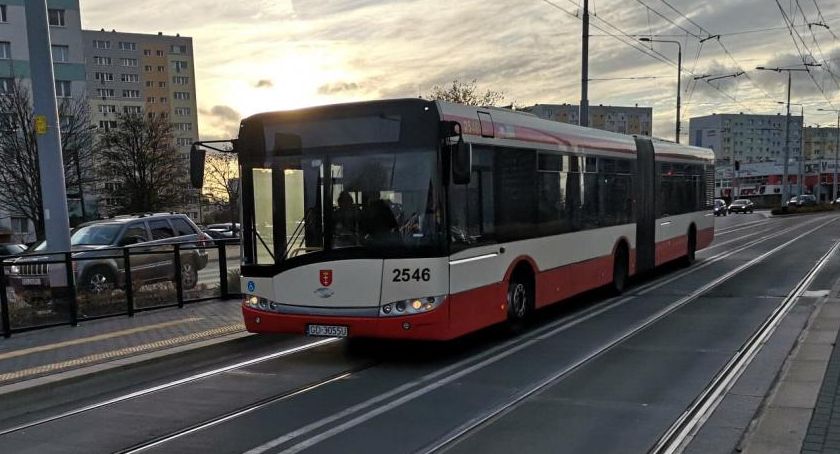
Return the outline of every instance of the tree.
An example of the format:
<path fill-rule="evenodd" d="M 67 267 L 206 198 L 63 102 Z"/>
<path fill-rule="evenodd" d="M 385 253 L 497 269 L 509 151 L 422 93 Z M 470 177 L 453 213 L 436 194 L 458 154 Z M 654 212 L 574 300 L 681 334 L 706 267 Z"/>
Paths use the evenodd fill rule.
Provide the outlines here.
<path fill-rule="evenodd" d="M 477 81 L 475 79 L 469 82 L 462 82 L 456 79 L 452 83 L 449 87 L 434 86 L 430 95 L 430 100 L 438 100 L 474 106 L 496 106 L 504 100 L 504 93 L 499 91 L 487 90 L 482 94 L 478 94 Z"/>
<path fill-rule="evenodd" d="M 19 80 L 14 80 L 0 86 L 0 164 L 0 209 L 33 220 L 38 240 L 44 239 L 43 201 L 41 192 L 38 148 L 33 123 L 33 107 L 30 90 Z M 77 193 L 80 185 L 89 188 L 97 181 L 95 166 L 97 154 L 95 131 L 91 128 L 89 106 L 85 98 L 62 98 L 58 105 L 61 133 L 61 143 L 67 193 Z"/>
<path fill-rule="evenodd" d="M 125 213 L 167 211 L 186 203 L 191 194 L 187 187 L 185 179 L 186 171 L 184 160 L 179 159 L 174 142 L 171 123 L 165 118 L 158 116 L 151 118 L 140 113 L 118 114 L 116 127 L 105 131 L 101 136 L 100 142 L 103 159 L 102 169 L 104 174 L 113 179 L 115 184 L 105 185 L 108 196 L 118 201 L 118 211 Z"/>
<path fill-rule="evenodd" d="M 210 202 L 225 214 L 221 218 L 227 218 L 226 222 L 234 222 L 238 220 L 240 189 L 240 185 L 237 156 L 232 153 L 208 153 L 206 158 L 204 194 Z"/>

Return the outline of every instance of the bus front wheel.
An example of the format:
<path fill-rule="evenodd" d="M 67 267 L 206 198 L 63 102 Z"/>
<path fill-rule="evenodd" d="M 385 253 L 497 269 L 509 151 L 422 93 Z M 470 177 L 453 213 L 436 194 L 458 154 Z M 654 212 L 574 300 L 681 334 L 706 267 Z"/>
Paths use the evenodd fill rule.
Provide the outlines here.
<path fill-rule="evenodd" d="M 507 315 L 509 324 L 515 332 L 522 329 L 530 316 L 534 302 L 534 294 L 532 282 L 523 275 L 526 273 L 516 273 L 510 280 L 507 295 Z"/>

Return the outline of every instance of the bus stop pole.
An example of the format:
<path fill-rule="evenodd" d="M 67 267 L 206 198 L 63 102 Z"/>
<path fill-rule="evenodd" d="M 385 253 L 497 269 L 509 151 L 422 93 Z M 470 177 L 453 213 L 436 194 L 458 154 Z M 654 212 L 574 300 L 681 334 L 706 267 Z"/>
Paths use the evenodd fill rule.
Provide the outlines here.
<path fill-rule="evenodd" d="M 47 7 L 46 0 L 31 0 L 26 2 L 26 19 L 30 64 L 30 72 L 34 110 L 33 115 L 39 159 L 39 166 L 44 228 L 47 242 L 45 251 L 52 252 L 70 251 L 69 223 L 63 162 L 61 146 L 55 80 L 52 60 Z"/>

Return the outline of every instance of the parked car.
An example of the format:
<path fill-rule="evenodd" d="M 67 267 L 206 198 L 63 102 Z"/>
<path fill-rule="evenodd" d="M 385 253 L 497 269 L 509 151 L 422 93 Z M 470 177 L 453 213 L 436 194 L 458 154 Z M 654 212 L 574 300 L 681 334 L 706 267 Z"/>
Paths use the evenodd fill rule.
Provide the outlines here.
<path fill-rule="evenodd" d="M 832 201 L 831 204 L 836 206 L 840 205 L 840 197 L 838 197 L 838 198 Z"/>
<path fill-rule="evenodd" d="M 754 206 L 753 202 L 747 199 L 739 199 L 732 202 L 729 207 L 729 213 L 754 213 Z"/>
<path fill-rule="evenodd" d="M 9 244 L 0 244 L 0 257 L 6 257 L 19 255 L 23 253 L 27 250 L 27 246 L 23 244 L 11 243 Z"/>
<path fill-rule="evenodd" d="M 806 194 L 793 197 L 790 200 L 787 204 L 788 207 L 797 207 L 812 206 L 817 205 L 818 201 L 814 195 Z"/>
<path fill-rule="evenodd" d="M 180 244 L 181 279 L 182 289 L 192 289 L 198 284 L 198 271 L 206 267 L 208 260 L 207 251 L 195 247 L 209 245 L 210 238 L 201 232 L 187 216 L 182 214 L 161 213 L 124 216 L 82 224 L 71 234 L 71 246 L 77 290 L 95 294 L 126 285 L 125 266 L 122 257 L 124 248 L 131 249 L 130 264 L 132 284 L 135 288 L 148 283 L 175 280 L 174 256 L 171 244 Z M 25 254 L 14 259 L 10 268 L 10 283 L 17 293 L 66 287 L 66 267 L 60 263 L 53 264 L 41 263 L 61 259 L 60 255 L 44 253 L 46 246 L 42 243 Z"/>
<path fill-rule="evenodd" d="M 231 222 L 232 223 L 209 224 L 204 231 L 209 233 L 210 231 L 217 232 L 223 236 L 221 237 L 228 239 L 235 238 L 239 237 L 240 228 L 240 224 Z M 212 236 L 214 234 L 209 234 Z"/>
<path fill-rule="evenodd" d="M 715 216 L 727 216 L 728 212 L 727 206 L 724 200 L 720 199 L 715 199 L 713 211 Z"/>

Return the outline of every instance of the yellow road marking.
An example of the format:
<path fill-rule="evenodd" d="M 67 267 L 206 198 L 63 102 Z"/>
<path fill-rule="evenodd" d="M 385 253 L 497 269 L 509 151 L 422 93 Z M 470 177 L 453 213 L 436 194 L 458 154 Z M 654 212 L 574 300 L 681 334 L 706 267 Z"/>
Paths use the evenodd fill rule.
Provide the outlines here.
<path fill-rule="evenodd" d="M 82 338 L 70 340 L 63 342 L 23 349 L 0 354 L 0 360 L 4 360 L 36 353 L 53 350 L 75 345 L 99 341 L 137 333 L 201 320 L 203 318 L 197 317 L 165 322 L 157 324 L 123 330 Z"/>
<path fill-rule="evenodd" d="M 0 374 L 0 383 L 14 380 L 18 381 L 23 378 L 35 375 L 54 372 L 74 367 L 78 367 L 93 363 L 98 363 L 107 360 L 132 355 L 196 341 L 209 337 L 217 337 L 243 331 L 245 328 L 242 322 L 186 335 L 154 342 L 86 356 L 56 363 L 38 366 L 9 373 Z"/>

